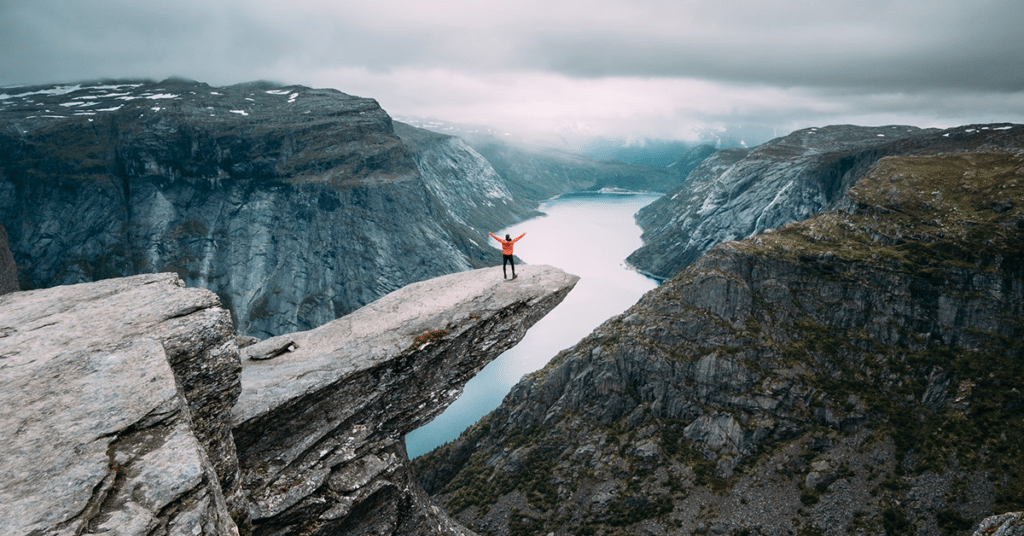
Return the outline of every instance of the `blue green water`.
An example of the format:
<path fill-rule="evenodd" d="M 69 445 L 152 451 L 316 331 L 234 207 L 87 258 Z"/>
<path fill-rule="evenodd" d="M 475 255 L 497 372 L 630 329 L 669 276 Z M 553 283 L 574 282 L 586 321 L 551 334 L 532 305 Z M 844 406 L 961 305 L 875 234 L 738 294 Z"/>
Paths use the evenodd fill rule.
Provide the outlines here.
<path fill-rule="evenodd" d="M 640 230 L 632 217 L 638 210 L 658 198 L 658 194 L 578 193 L 563 196 L 545 203 L 539 209 L 547 214 L 495 232 L 498 236 L 528 234 L 515 245 L 515 254 L 527 264 L 517 266 L 517 273 L 530 270 L 529 264 L 549 264 L 582 278 L 561 304 L 531 328 L 519 344 L 497 358 L 466 384 L 462 396 L 432 422 L 406 435 L 406 446 L 411 459 L 458 437 L 461 432 L 497 407 L 510 390 L 524 375 L 542 368 L 560 351 L 575 344 L 607 319 L 622 312 L 655 286 L 656 282 L 628 268 L 623 260 L 641 245 Z M 494 248 L 501 248 L 497 241 L 492 241 Z"/>

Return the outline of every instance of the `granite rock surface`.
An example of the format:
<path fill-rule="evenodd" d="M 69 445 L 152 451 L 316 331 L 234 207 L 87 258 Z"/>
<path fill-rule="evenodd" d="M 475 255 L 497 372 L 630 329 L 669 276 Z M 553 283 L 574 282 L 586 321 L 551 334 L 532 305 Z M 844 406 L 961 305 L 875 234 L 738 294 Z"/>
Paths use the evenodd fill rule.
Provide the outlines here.
<path fill-rule="evenodd" d="M 242 392 L 232 417 L 245 489 L 249 493 L 254 534 L 434 534 L 463 534 L 465 530 L 432 505 L 409 471 L 403 436 L 431 420 L 460 395 L 462 386 L 486 364 L 519 341 L 529 327 L 559 303 L 579 279 L 549 266 L 523 265 L 517 280 L 504 280 L 497 269 L 480 269 L 415 283 L 314 330 L 270 339 L 243 350 Z M 267 347 L 292 348 L 271 359 L 251 360 L 246 355 L 262 355 Z"/>
<path fill-rule="evenodd" d="M 222 489 L 230 489 L 238 467 L 225 413 L 233 404 L 240 370 L 228 314 L 210 291 L 183 288 L 174 274 L 159 274 L 10 294 L 0 297 L 0 432 L 6 447 L 0 463 L 0 532 L 11 535 L 104 533 L 117 534 L 232 534 L 236 530 Z"/>
<path fill-rule="evenodd" d="M 1024 534 L 1024 513 L 1020 512 L 1013 512 L 987 518 L 982 522 L 972 536 L 1019 536 Z"/>
<path fill-rule="evenodd" d="M 409 471 L 403 436 L 438 415 L 484 365 L 518 342 L 529 327 L 559 303 L 579 279 L 549 266 L 522 266 L 518 279 L 505 281 L 496 268 L 464 272 L 406 286 L 346 316 L 310 331 L 294 333 L 239 347 L 229 314 L 210 290 L 189 288 L 173 273 L 145 275 L 0 295 L 0 433 L 5 449 L 0 465 L 0 532 L 14 536 L 98 534 L 153 535 L 310 534 L 473 534 L 451 519 L 428 499 Z"/>

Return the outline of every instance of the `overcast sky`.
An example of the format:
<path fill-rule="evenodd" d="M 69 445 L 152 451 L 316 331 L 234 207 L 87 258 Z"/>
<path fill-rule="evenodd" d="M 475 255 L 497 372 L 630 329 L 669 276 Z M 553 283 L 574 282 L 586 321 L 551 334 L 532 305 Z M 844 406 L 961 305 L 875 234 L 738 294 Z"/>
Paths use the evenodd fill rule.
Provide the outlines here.
<path fill-rule="evenodd" d="M 502 2 L 483 0 L 165 0 L 0 0 L 0 86 L 136 77 L 159 79 L 178 75 L 219 86 L 255 80 L 335 88 L 346 93 L 375 98 L 392 116 L 419 116 L 499 127 L 613 136 L 691 139 L 704 130 L 736 126 L 759 127 L 783 134 L 797 128 L 839 123 L 951 126 L 975 122 L 1024 121 L 1024 0 L 713 0 L 521 0 Z"/>

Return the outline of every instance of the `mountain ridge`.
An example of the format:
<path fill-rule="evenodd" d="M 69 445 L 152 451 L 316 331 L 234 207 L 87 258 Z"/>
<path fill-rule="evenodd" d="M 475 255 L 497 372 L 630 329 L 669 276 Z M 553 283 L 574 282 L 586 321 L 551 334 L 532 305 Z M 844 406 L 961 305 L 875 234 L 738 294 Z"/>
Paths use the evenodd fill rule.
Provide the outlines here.
<path fill-rule="evenodd" d="M 846 202 L 844 191 L 876 161 L 884 156 L 921 155 L 979 150 L 1009 150 L 1024 143 L 1024 126 L 1000 123 L 987 125 L 969 125 L 942 130 L 900 126 L 868 127 L 838 125 L 800 130 L 751 149 L 724 149 L 711 155 L 692 171 L 685 182 L 637 214 L 637 221 L 643 230 L 644 245 L 628 257 L 627 262 L 642 272 L 661 279 L 670 277 L 690 264 L 716 244 L 746 237 L 841 206 Z"/>
<path fill-rule="evenodd" d="M 959 534 L 989 515 L 1024 508 L 1019 483 L 1024 475 L 1015 423 L 1024 408 L 1020 341 L 1024 333 L 1024 216 L 1021 211 L 1024 146 L 1008 147 L 999 130 L 975 141 L 974 147 L 1006 148 L 1003 152 L 964 152 L 878 159 L 848 191 L 849 200 L 837 209 L 748 238 L 719 244 L 633 306 L 517 384 L 498 408 L 454 442 L 413 461 L 424 487 L 461 523 L 481 533 L 628 534 L 643 530 L 651 533 L 842 534 L 853 532 L 899 534 Z"/>

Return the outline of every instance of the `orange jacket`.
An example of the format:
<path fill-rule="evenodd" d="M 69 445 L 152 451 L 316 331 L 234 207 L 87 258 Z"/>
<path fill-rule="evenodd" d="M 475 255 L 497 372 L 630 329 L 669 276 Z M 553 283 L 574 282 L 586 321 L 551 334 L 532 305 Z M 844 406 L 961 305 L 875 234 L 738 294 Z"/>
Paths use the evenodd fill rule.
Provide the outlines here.
<path fill-rule="evenodd" d="M 524 237 L 526 233 L 524 233 L 518 237 L 511 240 L 507 241 L 497 236 L 492 233 L 489 233 L 491 237 L 498 241 L 502 244 L 502 251 L 503 255 L 513 255 L 513 247 L 514 243 Z"/>

